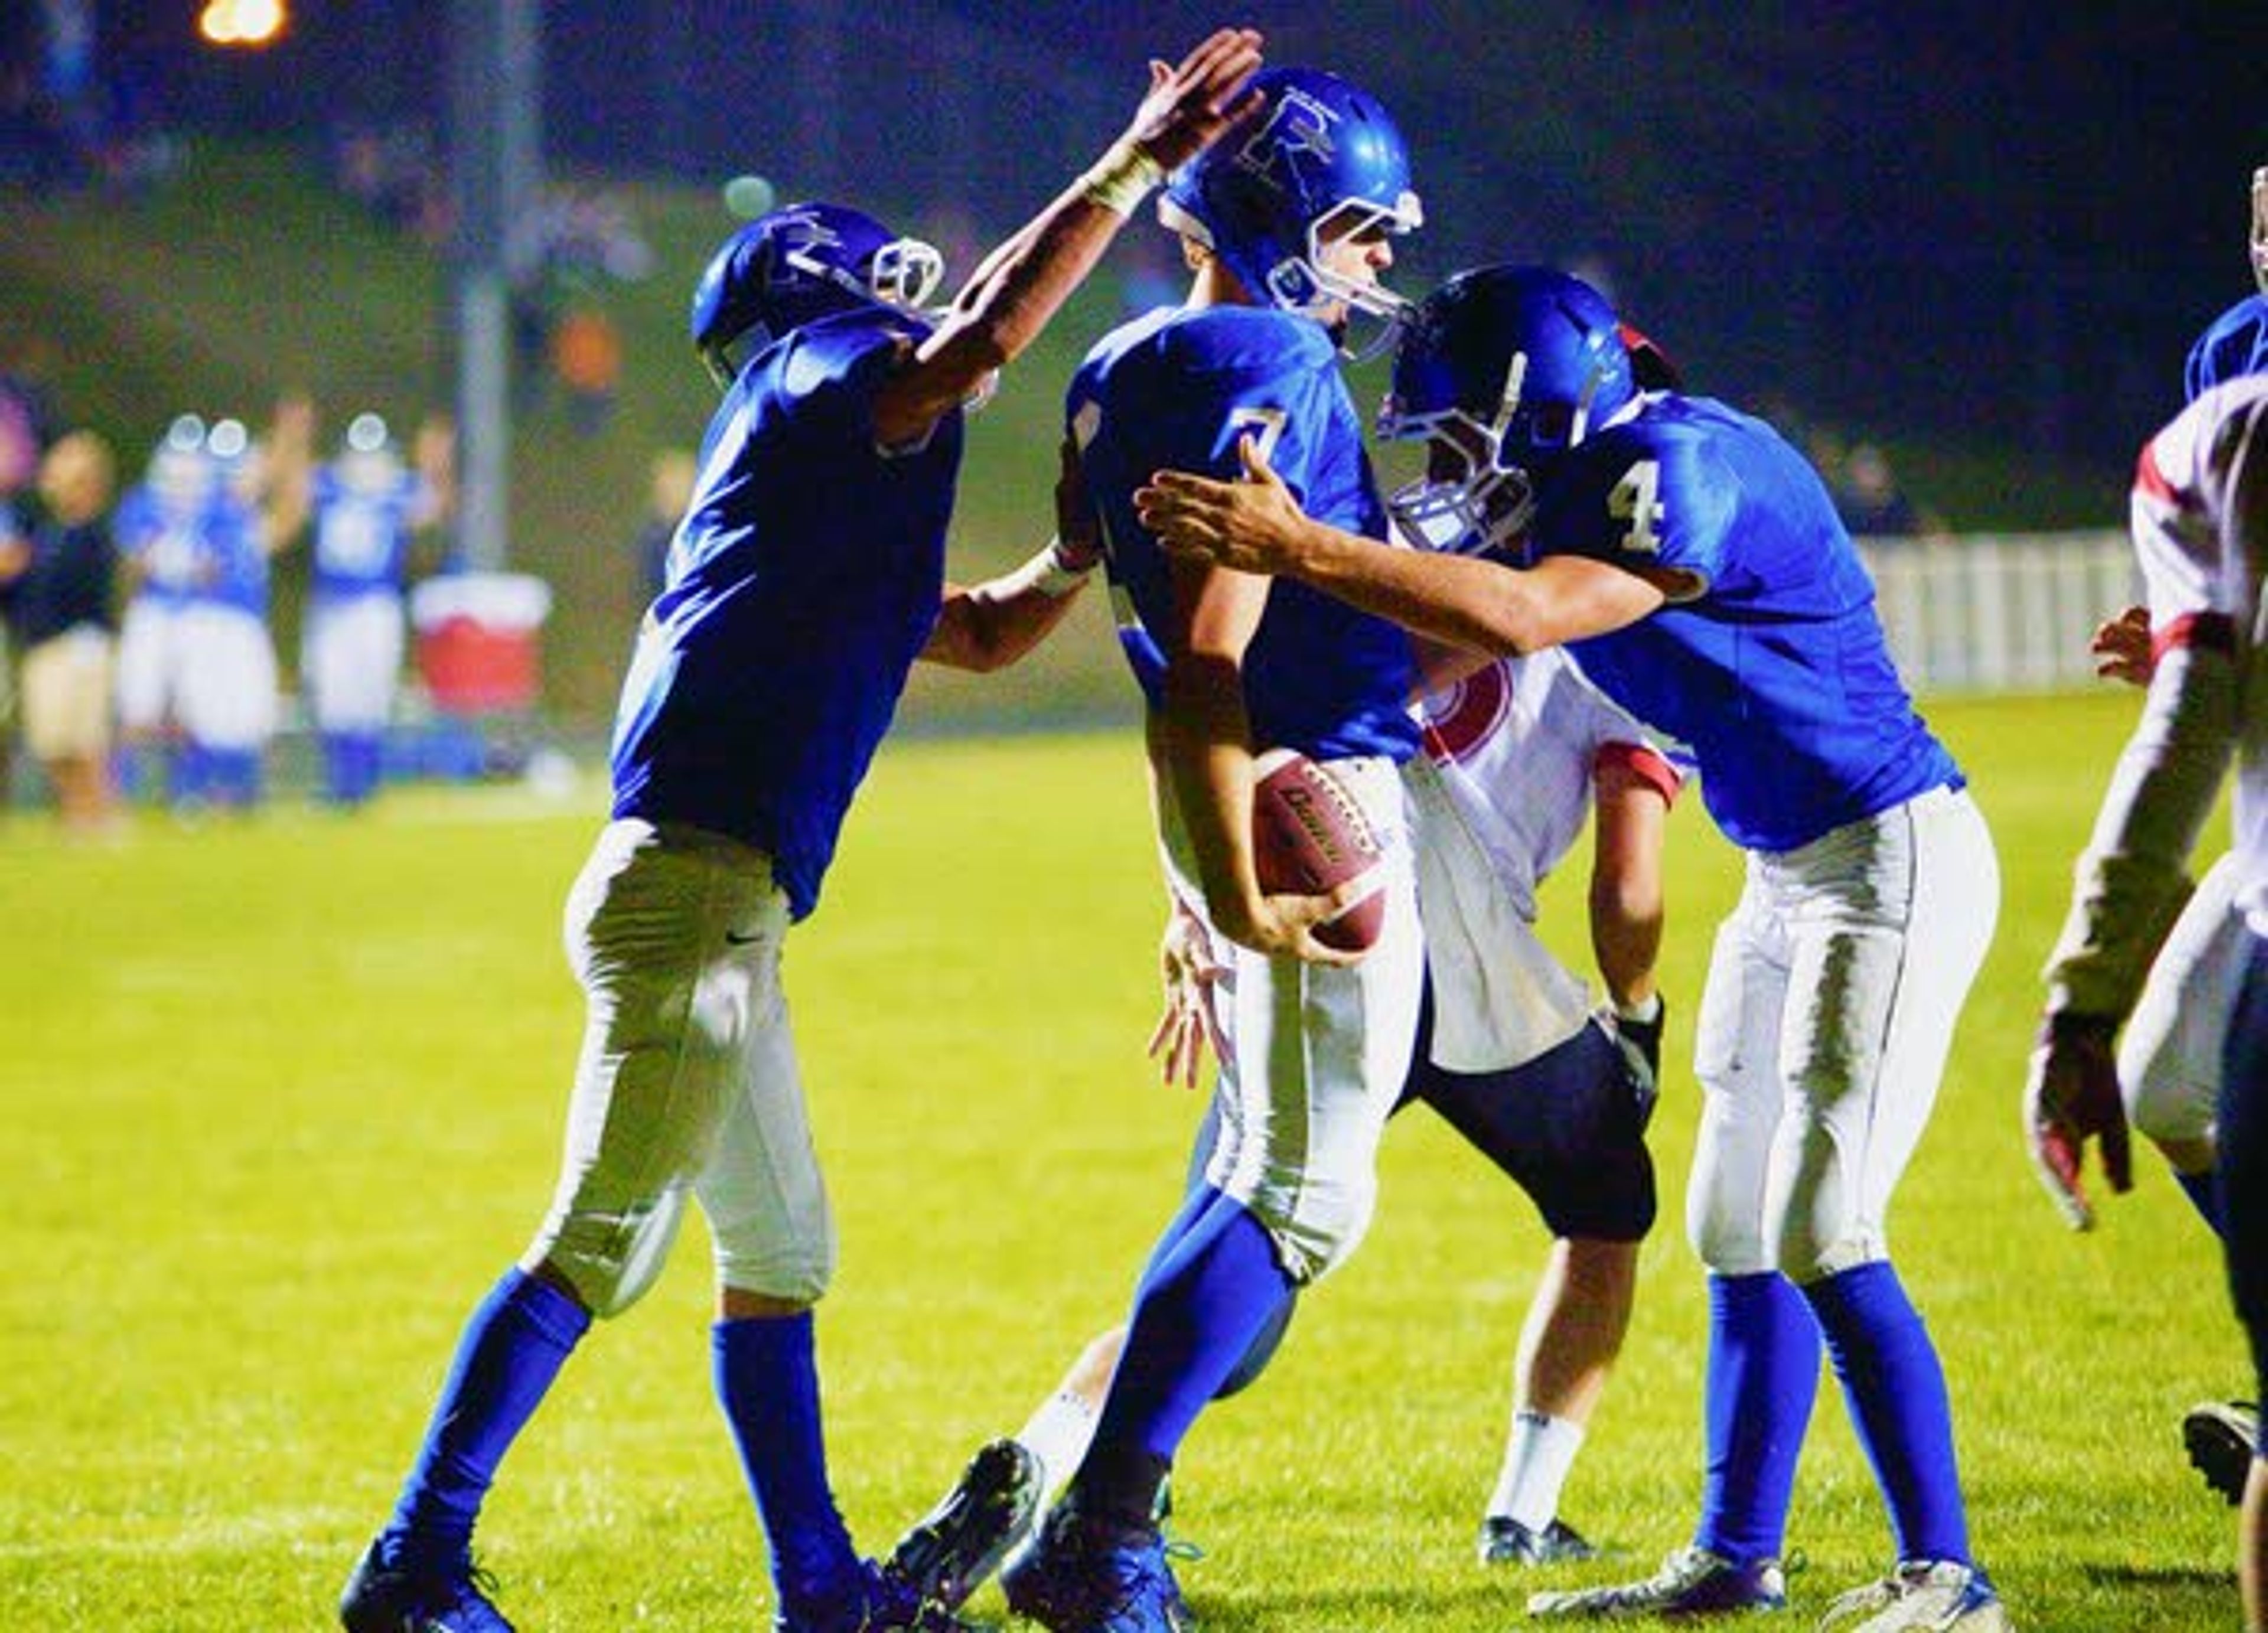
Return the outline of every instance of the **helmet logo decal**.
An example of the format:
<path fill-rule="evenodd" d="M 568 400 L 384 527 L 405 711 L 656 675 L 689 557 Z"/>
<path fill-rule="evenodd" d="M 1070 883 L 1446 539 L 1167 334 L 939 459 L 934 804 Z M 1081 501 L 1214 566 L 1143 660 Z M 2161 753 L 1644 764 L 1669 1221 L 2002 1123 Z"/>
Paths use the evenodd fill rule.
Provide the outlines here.
<path fill-rule="evenodd" d="M 841 247 L 844 240 L 813 212 L 787 216 L 778 223 L 777 241 L 780 253 L 777 260 L 768 260 L 765 270 L 768 288 L 779 289 L 792 285 L 799 276 L 827 277 L 829 270 L 828 260 L 814 253 Z"/>
<path fill-rule="evenodd" d="M 1296 198 L 1303 194 L 1299 171 L 1300 159 L 1310 157 L 1327 168 L 1336 152 L 1336 143 L 1332 126 L 1340 116 L 1318 100 L 1295 88 L 1287 87 L 1261 127 L 1243 144 L 1236 155 L 1236 164 L 1277 190 Z"/>

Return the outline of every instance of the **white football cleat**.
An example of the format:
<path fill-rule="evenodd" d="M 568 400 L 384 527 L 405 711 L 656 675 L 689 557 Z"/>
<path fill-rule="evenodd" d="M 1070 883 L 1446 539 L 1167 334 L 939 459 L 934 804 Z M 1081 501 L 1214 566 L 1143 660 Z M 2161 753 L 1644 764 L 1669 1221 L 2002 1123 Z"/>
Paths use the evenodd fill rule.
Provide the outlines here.
<path fill-rule="evenodd" d="M 1846 1629 L 1853 1633 L 2014 1633 L 2011 1623 L 1988 1577 L 1972 1566 L 1951 1561 L 1902 1561 L 1890 1575 L 1845 1593 L 1832 1602 L 1818 1625 L 1821 1629 Z"/>

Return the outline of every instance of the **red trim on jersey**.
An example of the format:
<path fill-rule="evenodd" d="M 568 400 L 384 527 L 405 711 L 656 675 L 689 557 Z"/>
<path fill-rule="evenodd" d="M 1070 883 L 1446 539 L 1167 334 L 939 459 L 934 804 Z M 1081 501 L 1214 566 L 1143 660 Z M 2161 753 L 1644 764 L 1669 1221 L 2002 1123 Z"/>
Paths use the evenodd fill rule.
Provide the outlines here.
<path fill-rule="evenodd" d="M 2153 636 L 2153 662 L 2161 661 L 2169 651 L 2176 649 L 2199 649 L 2233 654 L 2235 645 L 2235 631 L 2233 619 L 2227 614 L 2209 611 L 2181 614 Z"/>
<path fill-rule="evenodd" d="M 1666 758 L 1648 746 L 1640 743 L 1612 742 L 1602 745 L 1594 756 L 1594 774 L 1613 768 L 1624 769 L 1660 793 L 1667 804 L 1673 805 L 1683 786 L 1683 779 Z"/>
<path fill-rule="evenodd" d="M 2134 486 L 2137 491 L 2151 498 L 2169 504 L 2177 502 L 2176 491 L 2162 472 L 2156 459 L 2156 442 L 2154 438 L 2144 445 L 2138 460 Z"/>

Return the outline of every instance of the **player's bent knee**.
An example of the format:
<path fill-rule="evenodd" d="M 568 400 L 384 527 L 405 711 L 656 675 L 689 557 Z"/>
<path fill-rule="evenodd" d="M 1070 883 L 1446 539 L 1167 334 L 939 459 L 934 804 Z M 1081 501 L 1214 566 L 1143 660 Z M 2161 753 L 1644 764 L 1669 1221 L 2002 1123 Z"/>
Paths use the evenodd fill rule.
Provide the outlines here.
<path fill-rule="evenodd" d="M 719 1286 L 783 1304 L 807 1306 L 818 1304 L 830 1286 L 836 1266 L 836 1245 L 831 1232 L 821 1239 L 749 1245 L 718 1242 L 715 1265 Z"/>
<path fill-rule="evenodd" d="M 1821 1240 L 1809 1232 L 1793 1229 L 1784 1232 L 1775 1267 L 1797 1286 L 1805 1286 L 1867 1264 L 1888 1259 L 1886 1245 L 1858 1232 L 1847 1232 L 1831 1240 Z"/>
<path fill-rule="evenodd" d="M 2154 1073 L 2144 1073 L 2132 1082 L 2125 1095 L 2128 1119 L 2135 1130 L 2158 1146 L 2199 1144 L 2212 1138 L 2217 1109 L 2213 1097 L 2180 1080 Z"/>
<path fill-rule="evenodd" d="M 611 1319 L 631 1307 L 652 1288 L 665 1264 L 682 1216 L 681 1204 L 674 1198 L 622 1214 L 563 1213 L 550 1219 L 521 1262 L 532 1273 L 540 1267 L 599 1320 Z"/>
<path fill-rule="evenodd" d="M 1758 1222 L 1726 1210 L 1710 1207 L 1698 1193 L 1690 1194 L 1686 1221 L 1688 1240 L 1697 1258 L 1710 1274 L 1725 1276 L 1750 1276 L 1777 1269 L 1773 1255 L 1767 1250 Z"/>
<path fill-rule="evenodd" d="M 1366 1234 L 1374 1210 L 1375 1186 L 1341 1185 L 1304 1193 L 1289 1209 L 1272 1207 L 1264 1196 L 1247 1203 L 1274 1239 L 1280 1261 L 1297 1285 L 1315 1282 L 1352 1256 Z"/>

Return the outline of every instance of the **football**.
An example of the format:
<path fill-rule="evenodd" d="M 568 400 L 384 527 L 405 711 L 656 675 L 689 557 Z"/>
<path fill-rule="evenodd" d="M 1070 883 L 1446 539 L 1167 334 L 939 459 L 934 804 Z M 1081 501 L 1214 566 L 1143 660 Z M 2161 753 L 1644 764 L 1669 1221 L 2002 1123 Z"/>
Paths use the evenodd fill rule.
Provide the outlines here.
<path fill-rule="evenodd" d="M 1324 767 L 1294 750 L 1278 747 L 1256 758 L 1253 824 L 1256 867 L 1260 886 L 1267 894 L 1318 894 L 1372 871 L 1379 873 L 1374 887 L 1336 916 L 1315 927 L 1316 939 L 1340 951 L 1363 951 L 1374 944 L 1383 926 L 1385 906 L 1380 844 L 1357 802 Z"/>

